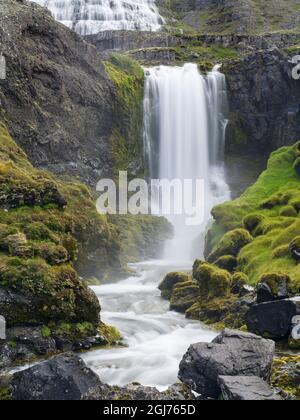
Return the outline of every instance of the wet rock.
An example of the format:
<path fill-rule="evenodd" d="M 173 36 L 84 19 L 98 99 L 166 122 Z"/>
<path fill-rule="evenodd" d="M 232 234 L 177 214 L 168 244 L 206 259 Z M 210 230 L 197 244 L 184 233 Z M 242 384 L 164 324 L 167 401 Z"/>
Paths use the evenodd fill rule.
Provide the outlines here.
<path fill-rule="evenodd" d="M 224 400 L 267 400 L 277 401 L 282 399 L 268 384 L 259 377 L 251 376 L 219 376 L 219 382 Z"/>
<path fill-rule="evenodd" d="M 7 330 L 7 335 L 6 340 L 0 343 L 0 367 L 8 366 L 12 364 L 16 361 L 29 361 L 36 357 L 53 354 L 57 351 L 55 342 L 53 338 L 43 336 L 41 327 L 15 327 Z"/>
<path fill-rule="evenodd" d="M 182 384 L 176 384 L 168 388 L 168 390 L 161 392 L 155 388 L 147 387 L 137 384 L 133 384 L 123 387 L 110 386 L 105 384 L 101 384 L 91 389 L 83 396 L 82 400 L 149 400 L 193 400 L 195 399 L 192 393 Z"/>
<path fill-rule="evenodd" d="M 48 361 L 38 364 L 26 370 L 14 374 L 11 382 L 12 396 L 14 400 L 79 400 L 87 393 L 89 389 L 93 388 L 101 383 L 97 375 L 90 370 L 79 357 L 71 354 L 65 354 L 53 358 Z"/>
<path fill-rule="evenodd" d="M 290 252 L 293 258 L 298 262 L 300 262 L 300 237 L 297 237 L 290 243 L 289 248 Z"/>
<path fill-rule="evenodd" d="M 260 335 L 276 339 L 287 337 L 290 333 L 292 318 L 298 314 L 300 314 L 300 304 L 299 306 L 300 299 L 295 298 L 263 303 L 252 306 L 246 314 L 246 324 L 250 332 Z"/>
<path fill-rule="evenodd" d="M 198 284 L 194 281 L 189 281 L 185 282 L 181 282 L 176 285 L 173 290 L 170 303 L 170 309 L 173 310 L 184 313 L 188 309 L 195 304 L 198 300 L 200 293 Z"/>
<path fill-rule="evenodd" d="M 191 345 L 180 364 L 179 377 L 181 381 L 185 383 L 195 391 L 205 397 L 218 398 L 222 392 L 218 381 L 218 376 L 256 376 L 268 381 L 270 376 L 275 347 L 275 343 L 252 334 L 229 330 L 224 330 L 211 344 L 201 343 Z"/>
<path fill-rule="evenodd" d="M 179 272 L 171 272 L 166 275 L 162 281 L 159 286 L 159 290 L 161 290 L 163 298 L 169 300 L 171 297 L 173 290 L 174 287 L 179 283 L 189 281 L 191 280 L 191 276 L 187 273 Z"/>
<path fill-rule="evenodd" d="M 292 296 L 291 287 L 290 289 L 291 280 L 288 276 L 280 274 L 274 273 L 272 274 L 267 274 L 262 276 L 258 285 L 257 290 L 257 303 L 261 303 L 273 301 L 277 300 L 286 299 Z"/>

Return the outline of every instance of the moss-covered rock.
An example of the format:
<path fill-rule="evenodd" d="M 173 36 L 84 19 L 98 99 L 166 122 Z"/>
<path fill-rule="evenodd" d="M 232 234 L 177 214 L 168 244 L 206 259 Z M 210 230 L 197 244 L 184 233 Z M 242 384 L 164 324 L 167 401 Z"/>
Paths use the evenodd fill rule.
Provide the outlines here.
<path fill-rule="evenodd" d="M 216 260 L 215 265 L 220 268 L 225 270 L 231 273 L 236 269 L 237 265 L 237 258 L 233 256 L 229 255 L 228 255 L 220 257 Z"/>
<path fill-rule="evenodd" d="M 196 261 L 194 265 L 193 271 L 193 275 L 194 279 L 198 282 L 200 290 L 200 297 L 204 299 L 209 299 L 222 297 L 227 296 L 230 292 L 231 281 L 231 277 L 230 273 L 215 266 L 211 264 L 204 262 L 200 261 Z"/>
<path fill-rule="evenodd" d="M 256 229 L 259 225 L 264 219 L 264 215 L 259 213 L 254 213 L 246 216 L 243 220 L 243 224 L 246 229 L 252 234 L 254 233 Z"/>
<path fill-rule="evenodd" d="M 192 280 L 181 282 L 174 285 L 172 293 L 170 303 L 170 309 L 175 311 L 184 313 L 192 306 L 198 301 L 200 291 L 197 282 Z"/>
<path fill-rule="evenodd" d="M 272 377 L 271 381 L 273 387 L 282 389 L 288 396 L 300 400 L 300 356 L 286 356 L 279 358 L 275 358 L 273 362 Z"/>
<path fill-rule="evenodd" d="M 280 212 L 280 216 L 287 217 L 297 217 L 298 214 L 296 210 L 293 206 L 289 205 L 284 207 L 283 207 Z"/>
<path fill-rule="evenodd" d="M 300 176 L 300 157 L 298 157 L 295 162 L 294 165 L 294 169 L 297 175 Z"/>
<path fill-rule="evenodd" d="M 287 275 L 280 273 L 268 273 L 261 276 L 259 283 L 257 287 L 257 302 L 262 303 L 280 299 L 285 299 L 291 297 L 293 293 L 291 285 L 291 279 Z"/>
<path fill-rule="evenodd" d="M 243 229 L 236 229 L 231 231 L 224 235 L 219 244 L 216 246 L 208 257 L 208 262 L 215 262 L 219 258 L 223 256 L 230 255 L 236 258 L 242 248 L 253 241 L 253 238 L 247 230 Z"/>
<path fill-rule="evenodd" d="M 110 144 L 112 149 L 113 163 L 115 170 L 115 177 L 121 169 L 131 172 L 130 175 L 136 176 L 139 171 L 143 171 L 141 159 L 143 145 L 141 131 L 143 124 L 143 108 L 144 72 L 141 66 L 134 60 L 128 56 L 117 53 L 113 53 L 109 61 L 105 61 L 104 65 L 107 73 L 115 86 L 115 93 L 114 116 L 115 114 L 114 128 L 110 140 Z"/>
<path fill-rule="evenodd" d="M 232 275 L 231 289 L 231 293 L 236 294 L 234 295 L 239 295 L 245 290 L 245 286 L 247 285 L 249 281 L 248 276 L 241 272 L 237 272 Z"/>
<path fill-rule="evenodd" d="M 189 273 L 179 272 L 173 272 L 167 274 L 162 281 L 159 286 L 159 290 L 161 290 L 161 294 L 163 298 L 168 300 L 171 298 L 174 287 L 178 284 L 176 283 L 189 282 L 193 279 Z"/>
<path fill-rule="evenodd" d="M 283 245 L 278 247 L 273 251 L 272 255 L 272 259 L 275 259 L 287 257 L 289 254 L 289 246 L 287 245 Z"/>

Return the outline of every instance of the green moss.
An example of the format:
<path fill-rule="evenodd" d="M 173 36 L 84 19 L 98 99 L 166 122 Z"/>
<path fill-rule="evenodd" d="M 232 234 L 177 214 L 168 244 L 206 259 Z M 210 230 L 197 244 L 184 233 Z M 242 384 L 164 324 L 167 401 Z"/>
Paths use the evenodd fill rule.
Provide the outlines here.
<path fill-rule="evenodd" d="M 231 275 L 227 271 L 220 269 L 213 265 L 200 261 L 196 261 L 194 265 L 193 272 L 193 276 L 197 281 L 199 285 L 200 291 L 200 297 L 206 299 L 217 298 L 229 295 L 230 290 L 231 280 Z"/>
<path fill-rule="evenodd" d="M 288 289 L 290 289 L 291 285 L 291 280 L 287 275 L 279 273 L 268 273 L 262 275 L 259 281 L 259 283 L 264 283 L 268 285 L 271 291 L 274 296 L 278 296 L 279 293 L 282 285 L 286 284 Z"/>
<path fill-rule="evenodd" d="M 294 356 L 287 356 L 279 358 L 275 358 L 273 362 L 272 374 L 271 383 L 274 388 L 280 388 L 290 396 L 300 400 L 300 389 L 299 374 L 298 374 L 300 366 L 300 355 Z"/>
<path fill-rule="evenodd" d="M 221 257 L 216 260 L 215 265 L 220 268 L 228 271 L 232 273 L 236 268 L 237 266 L 237 258 L 230 255 L 226 255 Z"/>
<path fill-rule="evenodd" d="M 43 326 L 41 329 L 41 333 L 43 338 L 47 338 L 51 337 L 51 332 L 50 328 L 46 327 L 48 326 Z"/>
<path fill-rule="evenodd" d="M 10 388 L 8 387 L 4 388 L 0 387 L 0 401 L 7 401 L 12 400 L 12 395 L 11 395 L 12 393 Z"/>
<path fill-rule="evenodd" d="M 184 313 L 198 301 L 199 295 L 199 287 L 196 281 L 191 280 L 189 281 L 185 281 L 175 284 L 172 290 L 170 304 L 170 309 L 173 310 Z"/>
<path fill-rule="evenodd" d="M 284 258 L 288 256 L 289 256 L 289 246 L 287 245 L 283 245 L 278 247 L 273 251 L 272 255 L 272 259 Z"/>
<path fill-rule="evenodd" d="M 297 217 L 297 212 L 293 206 L 289 205 L 290 206 L 286 206 L 281 209 L 279 215 L 285 217 Z"/>
<path fill-rule="evenodd" d="M 106 71 L 115 86 L 115 93 L 114 114 L 117 118 L 114 122 L 114 127 L 110 142 L 112 149 L 112 155 L 114 160 L 115 174 L 117 178 L 119 170 L 124 170 L 128 171 L 131 163 L 139 159 L 142 153 L 142 138 L 141 131 L 143 116 L 143 110 L 142 106 L 143 102 L 144 76 L 143 70 L 136 61 L 125 55 L 115 54 L 111 56 L 111 61 L 104 61 Z"/>
<path fill-rule="evenodd" d="M 109 345 L 114 345 L 119 343 L 122 339 L 121 333 L 115 327 L 107 325 L 101 322 L 98 328 L 98 334 L 103 337 L 104 337 L 108 344 Z"/>
<path fill-rule="evenodd" d="M 254 233 L 257 228 L 265 218 L 263 214 L 258 213 L 254 213 L 246 216 L 243 220 L 243 224 L 246 229 L 252 234 Z"/>
<path fill-rule="evenodd" d="M 249 283 L 249 279 L 248 276 L 241 272 L 237 272 L 232 275 L 231 289 L 231 293 L 238 295 L 239 295 L 243 287 Z"/>
<path fill-rule="evenodd" d="M 249 232 L 244 229 L 236 229 L 225 234 L 217 246 L 216 246 L 208 257 L 208 262 L 215 262 L 219 257 L 230 255 L 236 258 L 241 249 L 248 244 L 252 242 L 253 239 Z"/>
<path fill-rule="evenodd" d="M 246 274 L 250 284 L 257 285 L 262 275 L 269 272 L 282 273 L 290 277 L 292 282 L 296 286 L 300 277 L 300 268 L 288 250 L 291 243 L 300 232 L 300 221 L 298 215 L 300 198 L 299 179 L 294 169 L 295 158 L 300 155 L 298 142 L 295 146 L 282 148 L 272 154 L 268 163 L 267 170 L 263 172 L 255 184 L 251 187 L 238 199 L 215 207 L 212 212 L 215 219 L 215 223 L 208 236 L 206 252 L 209 256 L 209 261 L 214 261 L 221 252 L 221 244 L 223 248 L 232 230 L 246 228 L 254 239 L 247 244 L 243 244 L 238 251 L 238 263 L 237 270 Z M 231 252 L 227 252 L 222 255 L 235 255 Z"/>
<path fill-rule="evenodd" d="M 159 285 L 159 289 L 162 293 L 162 297 L 165 299 L 170 299 L 174 288 L 178 283 L 186 282 L 190 282 L 192 279 L 191 275 L 187 273 L 181 272 L 173 272 L 167 274 Z"/>

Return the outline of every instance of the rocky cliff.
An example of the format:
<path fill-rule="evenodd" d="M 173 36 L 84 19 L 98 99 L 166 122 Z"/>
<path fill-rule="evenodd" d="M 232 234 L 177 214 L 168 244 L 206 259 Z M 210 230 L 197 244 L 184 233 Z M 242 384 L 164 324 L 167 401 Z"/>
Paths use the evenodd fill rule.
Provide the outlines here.
<path fill-rule="evenodd" d="M 32 163 L 39 167 L 49 169 L 54 173 L 71 175 L 91 185 L 98 181 L 102 176 L 110 174 L 115 164 L 110 141 L 119 120 L 114 111 L 118 99 L 116 88 L 109 76 L 101 59 L 95 48 L 85 42 L 77 35 L 60 24 L 55 22 L 47 11 L 34 3 L 27 2 L 0 0 L 0 50 L 5 55 L 7 64 L 7 80 L 0 80 L 0 98 L 1 104 L 0 117 L 6 124 L 19 145 L 26 151 Z M 142 167 L 141 157 L 136 155 L 132 157 L 134 167 Z M 131 141 L 132 129 L 124 133 L 124 143 Z M 141 103 L 135 104 L 131 103 L 139 119 Z M 143 76 L 136 82 L 143 86 Z M 141 137 L 135 136 L 138 148 Z M 139 131 L 141 126 L 141 118 L 139 122 Z"/>

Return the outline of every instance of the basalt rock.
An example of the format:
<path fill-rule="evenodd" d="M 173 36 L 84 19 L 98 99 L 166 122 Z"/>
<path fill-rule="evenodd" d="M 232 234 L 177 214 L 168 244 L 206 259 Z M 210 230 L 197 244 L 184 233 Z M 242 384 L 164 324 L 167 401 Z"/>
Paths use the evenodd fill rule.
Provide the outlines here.
<path fill-rule="evenodd" d="M 288 276 L 281 274 L 272 273 L 270 274 L 266 274 L 262 276 L 258 285 L 257 290 L 257 303 L 261 303 L 273 301 L 277 300 L 286 299 L 292 296 L 291 285 L 291 280 Z"/>
<path fill-rule="evenodd" d="M 246 314 L 246 323 L 249 331 L 259 335 L 276 339 L 280 339 L 288 336 L 290 332 L 293 317 L 300 314 L 299 297 L 294 299 L 288 299 L 264 303 L 253 305 Z"/>
<path fill-rule="evenodd" d="M 253 376 L 219 376 L 219 382 L 224 400 L 235 400 L 250 401 L 254 400 L 263 401 L 268 400 L 277 401 L 282 400 L 282 397 L 277 393 L 264 381 L 261 378 Z"/>
<path fill-rule="evenodd" d="M 210 344 L 204 343 L 192 344 L 180 363 L 179 378 L 195 391 L 205 397 L 218 398 L 222 392 L 218 381 L 219 376 L 255 376 L 267 381 L 270 377 L 272 362 L 275 349 L 275 343 L 270 340 L 266 340 L 252 334 L 244 333 L 237 331 L 225 330 Z"/>
<path fill-rule="evenodd" d="M 48 361 L 38 364 L 26 370 L 14 374 L 11 382 L 12 400 L 51 400 L 80 400 L 83 395 L 90 389 L 101 383 L 97 375 L 90 370 L 79 357 L 69 354 L 65 354 L 53 358 Z"/>

